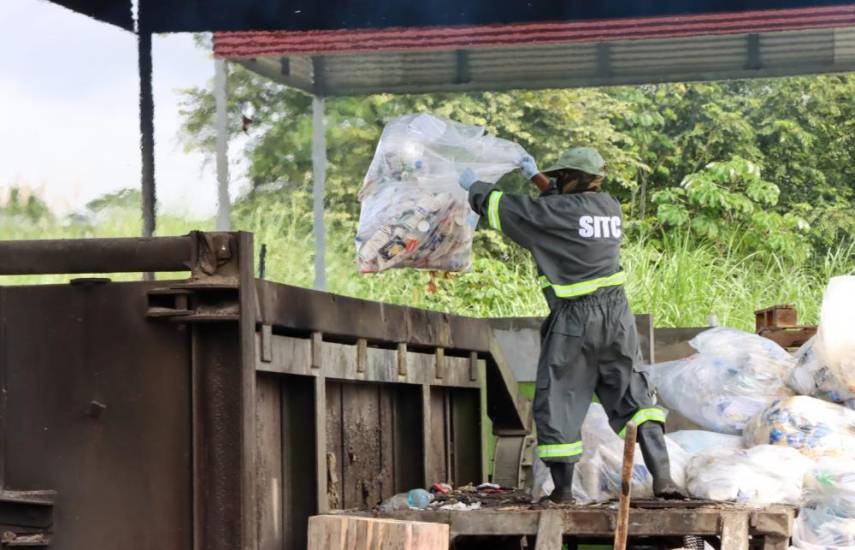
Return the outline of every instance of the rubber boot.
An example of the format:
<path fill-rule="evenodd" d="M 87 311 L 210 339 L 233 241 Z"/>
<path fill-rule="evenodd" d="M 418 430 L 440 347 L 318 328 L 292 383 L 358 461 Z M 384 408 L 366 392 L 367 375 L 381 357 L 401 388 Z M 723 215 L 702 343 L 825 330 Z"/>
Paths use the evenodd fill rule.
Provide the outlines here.
<path fill-rule="evenodd" d="M 571 504 L 574 502 L 572 492 L 573 474 L 575 463 L 549 462 L 548 464 L 555 487 L 550 497 L 551 501 L 558 504 Z"/>
<path fill-rule="evenodd" d="M 666 499 L 681 499 L 687 496 L 672 480 L 670 472 L 670 464 L 663 426 L 657 422 L 645 422 L 638 427 L 638 438 L 645 464 L 653 476 L 653 490 L 656 497 Z"/>

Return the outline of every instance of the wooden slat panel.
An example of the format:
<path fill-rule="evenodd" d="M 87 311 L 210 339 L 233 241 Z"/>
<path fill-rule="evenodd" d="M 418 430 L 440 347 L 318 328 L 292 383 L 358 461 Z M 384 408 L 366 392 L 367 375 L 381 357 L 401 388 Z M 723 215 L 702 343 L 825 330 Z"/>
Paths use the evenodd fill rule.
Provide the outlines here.
<path fill-rule="evenodd" d="M 258 503 L 258 550 L 281 550 L 284 543 L 282 525 L 282 453 L 281 394 L 279 380 L 276 376 L 260 374 L 257 379 L 256 398 L 257 421 L 256 426 L 257 445 Z"/>
<path fill-rule="evenodd" d="M 395 462 L 395 446 L 394 397 L 396 388 L 393 386 L 377 384 L 376 387 L 378 391 L 379 403 L 379 413 L 378 417 L 379 427 L 378 433 L 379 439 L 379 455 L 380 467 L 376 474 L 378 482 L 379 495 L 380 501 L 393 495 L 397 486 Z"/>
<path fill-rule="evenodd" d="M 382 471 L 381 452 L 379 390 L 376 385 L 358 384 L 342 384 L 343 433 L 343 498 L 344 508 L 371 508 L 382 500 L 380 477 Z"/>
<path fill-rule="evenodd" d="M 445 388 L 431 388 L 430 395 L 431 425 L 431 440 L 429 449 L 431 470 L 426 484 L 429 485 L 436 482 L 452 482 L 447 460 L 447 446 L 446 441 L 447 435 L 447 418 L 445 412 Z"/>
<path fill-rule="evenodd" d="M 281 379 L 282 397 L 282 453 L 283 488 L 282 503 L 284 550 L 302 550 L 306 548 L 305 528 L 308 517 L 317 513 L 314 472 L 316 466 L 315 455 L 315 424 L 312 420 L 314 413 L 314 378 L 283 375 Z"/>
<path fill-rule="evenodd" d="M 344 456 L 342 436 L 343 430 L 342 383 L 338 382 L 327 381 L 326 400 L 326 416 L 327 460 L 328 472 L 330 466 L 334 464 L 334 470 L 329 472 L 328 487 L 329 504 L 331 509 L 339 509 L 343 508 L 342 488 Z"/>

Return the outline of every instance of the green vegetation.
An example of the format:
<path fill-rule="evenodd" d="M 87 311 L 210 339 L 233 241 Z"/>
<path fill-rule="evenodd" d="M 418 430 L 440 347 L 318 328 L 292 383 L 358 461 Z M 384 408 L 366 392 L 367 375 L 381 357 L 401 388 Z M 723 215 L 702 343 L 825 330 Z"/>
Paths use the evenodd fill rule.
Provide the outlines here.
<path fill-rule="evenodd" d="M 405 270 L 365 276 L 356 274 L 353 238 L 360 208 L 356 196 L 385 122 L 408 112 L 429 111 L 467 123 L 484 125 L 492 133 L 519 142 L 545 166 L 565 147 L 582 144 L 599 147 L 609 163 L 606 188 L 624 203 L 628 226 L 623 260 L 631 279 L 627 287 L 634 310 L 653 313 L 659 326 L 706 325 L 708 314 L 716 314 L 721 324 L 751 329 L 754 309 L 778 303 L 795 303 L 805 321 L 816 321 L 822 290 L 830 276 L 855 270 L 855 75 L 771 80 L 593 89 L 338 98 L 327 100 L 329 161 L 327 189 L 328 286 L 331 291 L 371 299 L 480 316 L 542 315 L 546 312 L 529 255 L 486 228 L 476 234 L 474 271 L 449 276 Z M 257 109 L 246 148 L 251 186 L 235 204 L 234 227 L 256 233 L 256 246 L 267 244 L 267 278 L 306 287 L 312 283 L 311 150 L 310 98 L 233 66 L 229 94 L 232 132 L 241 132 L 240 109 L 249 102 Z M 138 195 L 126 191 L 94 201 L 79 215 L 59 220 L 39 200 L 19 192 L 0 202 L 0 238 L 29 238 L 138 235 Z M 183 138 L 187 147 L 212 154 L 214 104 L 210 89 L 185 90 Z M 192 228 L 210 229 L 211 220 L 187 220 L 161 212 L 159 234 L 185 233 Z M 509 191 L 530 192 L 528 184 L 517 174 L 509 174 L 499 184 Z"/>

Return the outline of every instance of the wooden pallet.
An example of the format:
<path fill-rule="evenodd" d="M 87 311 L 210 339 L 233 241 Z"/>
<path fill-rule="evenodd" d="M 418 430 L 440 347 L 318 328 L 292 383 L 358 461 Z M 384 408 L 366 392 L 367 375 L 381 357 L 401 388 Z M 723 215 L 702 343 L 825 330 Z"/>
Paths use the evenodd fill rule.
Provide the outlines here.
<path fill-rule="evenodd" d="M 634 502 L 630 515 L 629 540 L 640 537 L 651 538 L 680 537 L 689 535 L 713 537 L 720 537 L 721 550 L 747 550 L 751 541 L 753 546 L 761 545 L 764 550 L 784 550 L 788 547 L 795 512 L 792 507 L 776 506 L 759 509 L 726 504 L 691 502 L 666 504 L 661 501 Z M 390 517 L 426 522 L 437 522 L 449 525 L 451 542 L 460 537 L 511 536 L 536 537 L 536 550 L 560 550 L 565 537 L 572 537 L 576 540 L 609 539 L 613 536 L 617 519 L 617 508 L 613 506 L 574 506 L 540 509 L 517 508 L 470 511 L 407 511 L 394 513 Z"/>

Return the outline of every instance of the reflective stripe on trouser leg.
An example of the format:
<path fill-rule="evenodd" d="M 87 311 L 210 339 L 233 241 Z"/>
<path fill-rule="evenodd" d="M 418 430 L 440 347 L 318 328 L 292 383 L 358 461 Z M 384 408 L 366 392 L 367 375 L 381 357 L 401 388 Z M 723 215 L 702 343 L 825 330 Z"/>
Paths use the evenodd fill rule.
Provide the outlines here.
<path fill-rule="evenodd" d="M 657 408 L 645 408 L 637 411 L 629 421 L 635 423 L 637 427 L 646 422 L 651 421 L 658 422 L 664 424 L 667 416 L 664 410 Z M 619 434 L 620 438 L 625 438 L 626 428 L 624 427 Z"/>
<path fill-rule="evenodd" d="M 538 455 L 541 459 L 548 458 L 566 458 L 580 456 L 583 452 L 583 441 L 577 441 L 577 442 L 565 444 L 558 444 L 538 445 Z"/>

